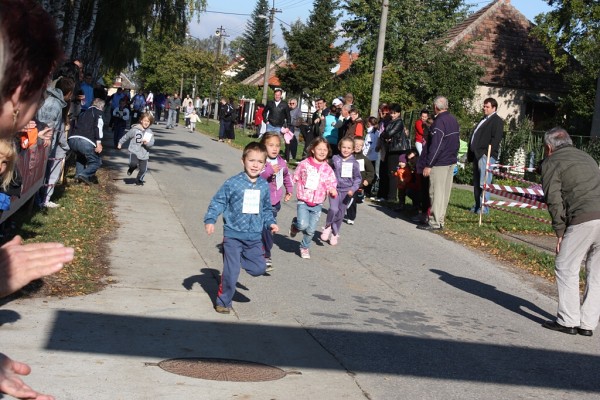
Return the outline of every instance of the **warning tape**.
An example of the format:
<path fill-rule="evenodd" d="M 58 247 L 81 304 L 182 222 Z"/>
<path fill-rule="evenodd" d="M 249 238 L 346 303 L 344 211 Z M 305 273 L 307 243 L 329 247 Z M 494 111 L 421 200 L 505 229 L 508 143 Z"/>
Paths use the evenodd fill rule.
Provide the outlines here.
<path fill-rule="evenodd" d="M 494 205 L 508 207 L 512 207 L 525 209 L 529 208 L 530 209 L 539 209 L 538 205 L 534 205 L 516 201 L 501 201 L 491 200 L 485 202 L 485 205 Z"/>
<path fill-rule="evenodd" d="M 525 194 L 529 194 L 534 195 L 541 196 L 545 195 L 542 189 L 536 189 L 517 187 L 503 185 L 493 184 L 486 184 L 484 188 L 494 189 L 505 192 Z"/>
<path fill-rule="evenodd" d="M 528 168 L 517 166 L 506 165 L 498 164 L 490 164 L 489 167 L 494 168 L 501 168 L 512 169 L 522 171 L 533 172 L 537 169 L 535 168 Z"/>
<path fill-rule="evenodd" d="M 538 201 L 531 199 L 526 198 L 520 195 L 513 194 L 491 188 L 486 184 L 486 191 L 490 193 L 510 199 L 536 206 L 536 208 L 543 209 L 547 209 L 547 205 L 543 202 Z"/>

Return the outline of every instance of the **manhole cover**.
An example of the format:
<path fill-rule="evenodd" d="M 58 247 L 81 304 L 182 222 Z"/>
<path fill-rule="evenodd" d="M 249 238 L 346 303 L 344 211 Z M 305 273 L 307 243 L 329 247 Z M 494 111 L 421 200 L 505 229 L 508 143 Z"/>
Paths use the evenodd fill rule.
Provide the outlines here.
<path fill-rule="evenodd" d="M 241 382 L 253 382 L 268 381 L 280 379 L 286 376 L 286 372 L 276 367 L 263 364 L 245 361 L 228 359 L 208 358 L 178 358 L 165 360 L 158 363 L 159 367 L 168 372 L 189 377 L 209 380 Z"/>

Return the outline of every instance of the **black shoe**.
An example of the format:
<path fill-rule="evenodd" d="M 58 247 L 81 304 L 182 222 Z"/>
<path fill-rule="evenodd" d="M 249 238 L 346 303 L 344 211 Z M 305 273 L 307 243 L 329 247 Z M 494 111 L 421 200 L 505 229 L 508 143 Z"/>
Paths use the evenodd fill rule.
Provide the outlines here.
<path fill-rule="evenodd" d="M 442 230 L 443 228 L 442 226 L 438 227 L 435 227 L 431 225 L 427 224 L 422 224 L 424 225 L 417 225 L 417 229 L 429 231 Z"/>
<path fill-rule="evenodd" d="M 137 180 L 135 183 L 135 185 L 139 186 L 143 186 L 144 185 L 144 181 L 140 180 Z"/>
<path fill-rule="evenodd" d="M 80 183 L 83 183 L 90 186 L 91 182 L 87 177 L 80 175 L 76 175 L 75 178 L 76 181 Z"/>
<path fill-rule="evenodd" d="M 89 178 L 89 181 L 95 184 L 99 184 L 98 176 L 94 175 L 93 176 Z"/>
<path fill-rule="evenodd" d="M 127 172 L 127 176 L 132 176 L 130 175 L 134 172 L 132 171 L 135 171 L 136 167 L 132 167 L 128 168 Z"/>
<path fill-rule="evenodd" d="M 581 328 L 577 328 L 577 333 L 580 335 L 590 337 L 593 335 L 593 331 L 591 330 Z"/>
<path fill-rule="evenodd" d="M 578 332 L 578 328 L 574 327 L 567 327 L 562 325 L 555 321 L 547 321 L 542 324 L 544 328 L 572 335 L 576 335 Z"/>

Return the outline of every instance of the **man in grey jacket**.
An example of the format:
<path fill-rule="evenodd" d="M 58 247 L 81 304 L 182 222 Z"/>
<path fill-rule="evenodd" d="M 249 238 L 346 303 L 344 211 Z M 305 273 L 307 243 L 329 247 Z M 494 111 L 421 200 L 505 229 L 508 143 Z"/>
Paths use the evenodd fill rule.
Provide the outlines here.
<path fill-rule="evenodd" d="M 544 135 L 546 158 L 542 165 L 542 184 L 549 211 L 552 218 L 552 225 L 557 237 L 555 268 L 558 291 L 558 308 L 556 321 L 548 321 L 543 324 L 545 328 L 573 335 L 578 333 L 584 336 L 591 336 L 599 321 L 600 313 L 600 221 L 600 172 L 597 162 L 588 154 L 575 148 L 569 135 L 563 128 L 553 128 Z M 583 303 L 580 307 L 579 284 L 579 275 L 581 264 L 585 257 L 587 277 Z"/>

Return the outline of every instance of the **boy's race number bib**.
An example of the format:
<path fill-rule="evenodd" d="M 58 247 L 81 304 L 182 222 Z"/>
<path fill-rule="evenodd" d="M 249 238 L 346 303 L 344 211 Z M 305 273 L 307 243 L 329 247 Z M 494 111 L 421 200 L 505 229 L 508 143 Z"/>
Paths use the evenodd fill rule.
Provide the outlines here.
<path fill-rule="evenodd" d="M 366 171 L 365 170 L 365 160 L 363 159 L 358 159 L 357 161 L 359 165 L 359 170 L 362 172 Z"/>
<path fill-rule="evenodd" d="M 247 214 L 258 214 L 260 207 L 260 190 L 247 189 L 244 191 L 243 206 L 242 213 Z"/>

